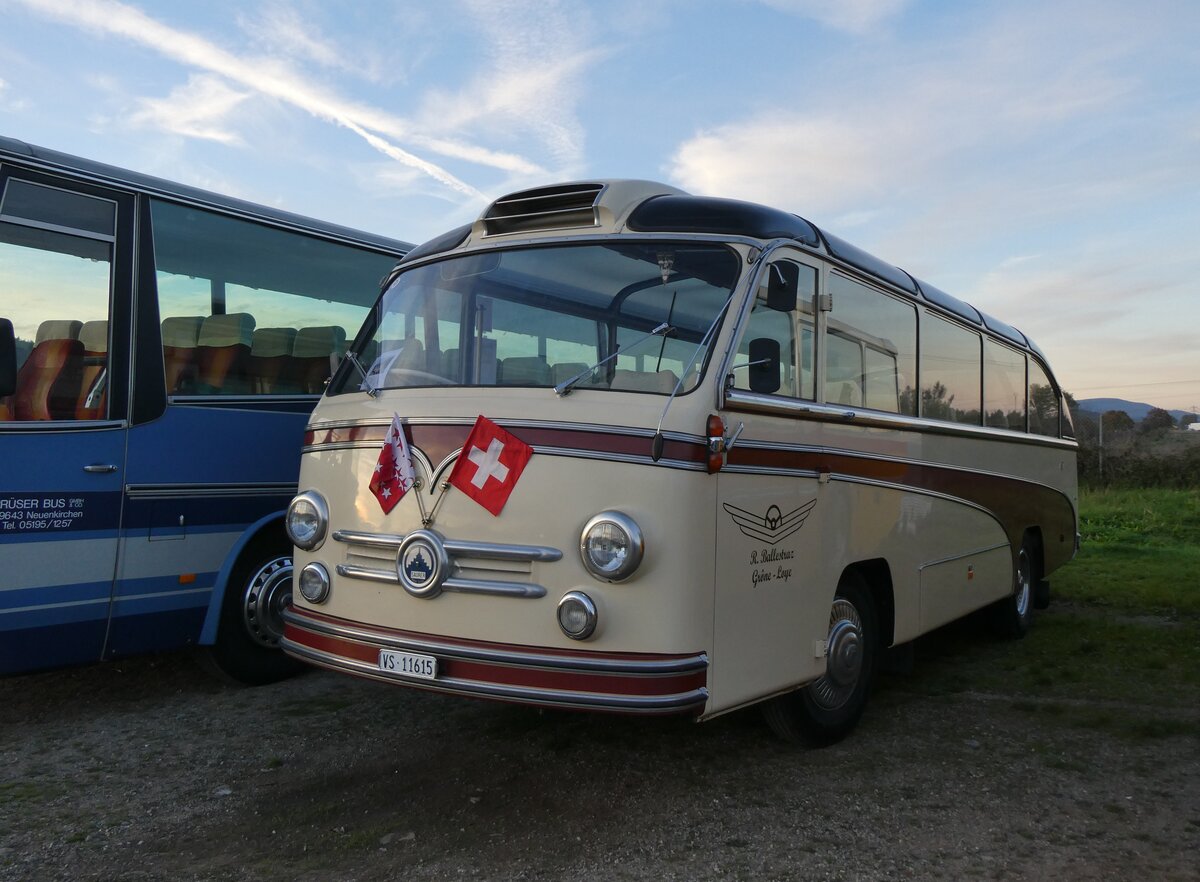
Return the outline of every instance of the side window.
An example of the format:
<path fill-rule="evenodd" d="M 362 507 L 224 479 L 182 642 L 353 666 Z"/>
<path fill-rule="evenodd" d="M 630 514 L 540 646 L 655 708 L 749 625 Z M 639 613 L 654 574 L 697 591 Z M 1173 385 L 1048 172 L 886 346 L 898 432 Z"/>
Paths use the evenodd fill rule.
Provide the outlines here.
<path fill-rule="evenodd" d="M 16 343 L 17 384 L 13 394 L 0 400 L 0 421 L 88 420 L 105 419 L 108 414 L 109 328 L 113 246 L 116 228 L 115 202 L 48 186 L 9 178 L 0 197 L 0 315 L 12 321 Z"/>
<path fill-rule="evenodd" d="M 817 272 L 813 267 L 787 260 L 779 260 L 769 265 L 756 294 L 733 364 L 733 384 L 735 388 L 810 400 L 815 397 L 814 363 L 815 345 L 813 307 L 817 285 Z"/>
<path fill-rule="evenodd" d="M 832 304 L 827 327 L 825 402 L 837 405 L 862 406 L 889 412 L 916 415 L 915 379 L 916 375 L 916 312 L 914 306 L 836 273 L 831 273 L 829 288 Z"/>
<path fill-rule="evenodd" d="M 981 338 L 977 333 L 924 311 L 921 315 L 920 375 L 921 379 L 921 417 L 981 426 L 982 357 Z"/>
<path fill-rule="evenodd" d="M 275 395 L 320 393 L 378 293 L 381 280 L 395 263 L 395 258 L 340 243 L 156 199 L 152 203 L 156 273 L 167 389 L 169 395 Z"/>
<path fill-rule="evenodd" d="M 984 346 L 984 407 L 987 426 L 991 427 L 1025 431 L 1026 401 L 1025 355 L 988 338 Z"/>
<path fill-rule="evenodd" d="M 1029 377 L 1029 431 L 1036 434 L 1055 437 L 1059 434 L 1060 397 L 1042 366 L 1031 358 L 1028 363 Z"/>

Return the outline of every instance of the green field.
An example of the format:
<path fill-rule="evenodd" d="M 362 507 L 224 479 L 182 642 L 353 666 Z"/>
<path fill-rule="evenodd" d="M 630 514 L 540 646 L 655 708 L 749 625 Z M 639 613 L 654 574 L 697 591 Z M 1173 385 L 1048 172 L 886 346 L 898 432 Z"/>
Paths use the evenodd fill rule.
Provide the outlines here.
<path fill-rule="evenodd" d="M 1182 734 L 1200 734 L 1200 490 L 1093 490 L 1081 494 L 1082 550 L 1076 559 L 1051 576 L 1051 608 L 1039 612 L 1027 638 L 1015 643 L 983 638 L 977 620 L 952 626 L 919 642 L 914 676 L 887 679 L 897 690 L 932 694 L 970 691 L 1002 697 L 1023 712 L 1060 716 L 1067 724 L 1106 728 L 1128 737 L 1155 737 Z"/>

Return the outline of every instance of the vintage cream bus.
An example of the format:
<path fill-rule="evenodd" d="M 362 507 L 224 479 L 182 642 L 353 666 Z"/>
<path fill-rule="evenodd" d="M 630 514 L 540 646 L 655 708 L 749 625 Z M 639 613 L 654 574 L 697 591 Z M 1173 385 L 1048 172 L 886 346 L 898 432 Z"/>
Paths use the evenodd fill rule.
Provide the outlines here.
<path fill-rule="evenodd" d="M 399 265 L 312 416 L 304 441 L 300 489 L 288 512 L 297 583 L 282 645 L 292 655 L 330 669 L 419 688 L 544 706 L 708 717 L 762 701 L 772 727 L 786 737 L 820 745 L 844 736 L 860 718 L 881 653 L 982 607 L 1005 632 L 1019 637 L 1048 595 L 1047 577 L 1077 549 L 1076 445 L 1062 395 L 1040 350 L 1018 330 L 786 212 L 641 181 L 600 181 L 534 189 L 499 198 L 475 222 L 415 249 Z"/>

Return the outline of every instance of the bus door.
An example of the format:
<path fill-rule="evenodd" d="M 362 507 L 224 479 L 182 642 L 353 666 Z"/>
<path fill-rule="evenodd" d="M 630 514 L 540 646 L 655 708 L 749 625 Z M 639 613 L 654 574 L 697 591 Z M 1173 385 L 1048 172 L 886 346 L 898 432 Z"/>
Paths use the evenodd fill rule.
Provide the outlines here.
<path fill-rule="evenodd" d="M 0 607 L 0 674 L 100 659 L 106 637 L 121 523 L 125 458 L 134 198 L 130 195 L 10 166 L 0 167 L 0 319 L 0 352 L 7 367 L 0 397 Z"/>
<path fill-rule="evenodd" d="M 805 628 L 822 637 L 826 630 L 831 594 L 820 571 L 820 485 L 809 463 L 798 449 L 798 420 L 786 414 L 786 406 L 814 400 L 818 268 L 796 255 L 775 258 L 765 269 L 732 363 L 732 388 L 781 402 L 781 414 L 728 410 L 723 414 L 728 435 L 741 427 L 741 433 L 718 477 L 718 491 L 713 694 L 722 705 L 736 705 L 819 675 L 825 660 L 814 656 L 814 645 Z"/>

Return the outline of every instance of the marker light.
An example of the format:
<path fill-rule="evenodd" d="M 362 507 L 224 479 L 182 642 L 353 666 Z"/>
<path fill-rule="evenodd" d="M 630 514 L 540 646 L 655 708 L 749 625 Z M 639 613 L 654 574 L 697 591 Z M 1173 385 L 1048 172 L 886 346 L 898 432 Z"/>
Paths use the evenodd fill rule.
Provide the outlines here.
<path fill-rule="evenodd" d="M 594 633 L 597 623 L 597 611 L 594 602 L 583 592 L 572 591 L 563 596 L 557 607 L 557 616 L 560 627 L 568 637 L 578 640 L 585 640 Z"/>
<path fill-rule="evenodd" d="M 307 491 L 295 497 L 289 506 L 285 520 L 287 534 L 293 543 L 299 548 L 310 551 L 319 548 L 324 540 L 329 520 L 328 507 L 323 497 L 315 491 Z"/>
<path fill-rule="evenodd" d="M 641 531 L 634 520 L 621 512 L 609 510 L 599 513 L 588 521 L 581 534 L 580 549 L 581 557 L 586 569 L 596 578 L 611 582 L 623 581 L 631 576 L 640 565 L 644 552 L 644 543 Z"/>
<path fill-rule="evenodd" d="M 724 464 L 726 451 L 725 430 L 724 422 L 718 415 L 712 414 L 707 419 L 706 427 L 707 443 L 707 471 L 711 474 L 718 472 Z"/>
<path fill-rule="evenodd" d="M 322 564 L 313 562 L 306 565 L 302 570 L 298 579 L 299 589 L 302 596 L 308 601 L 315 604 L 322 603 L 328 598 L 330 590 L 330 578 L 328 572 Z"/>

